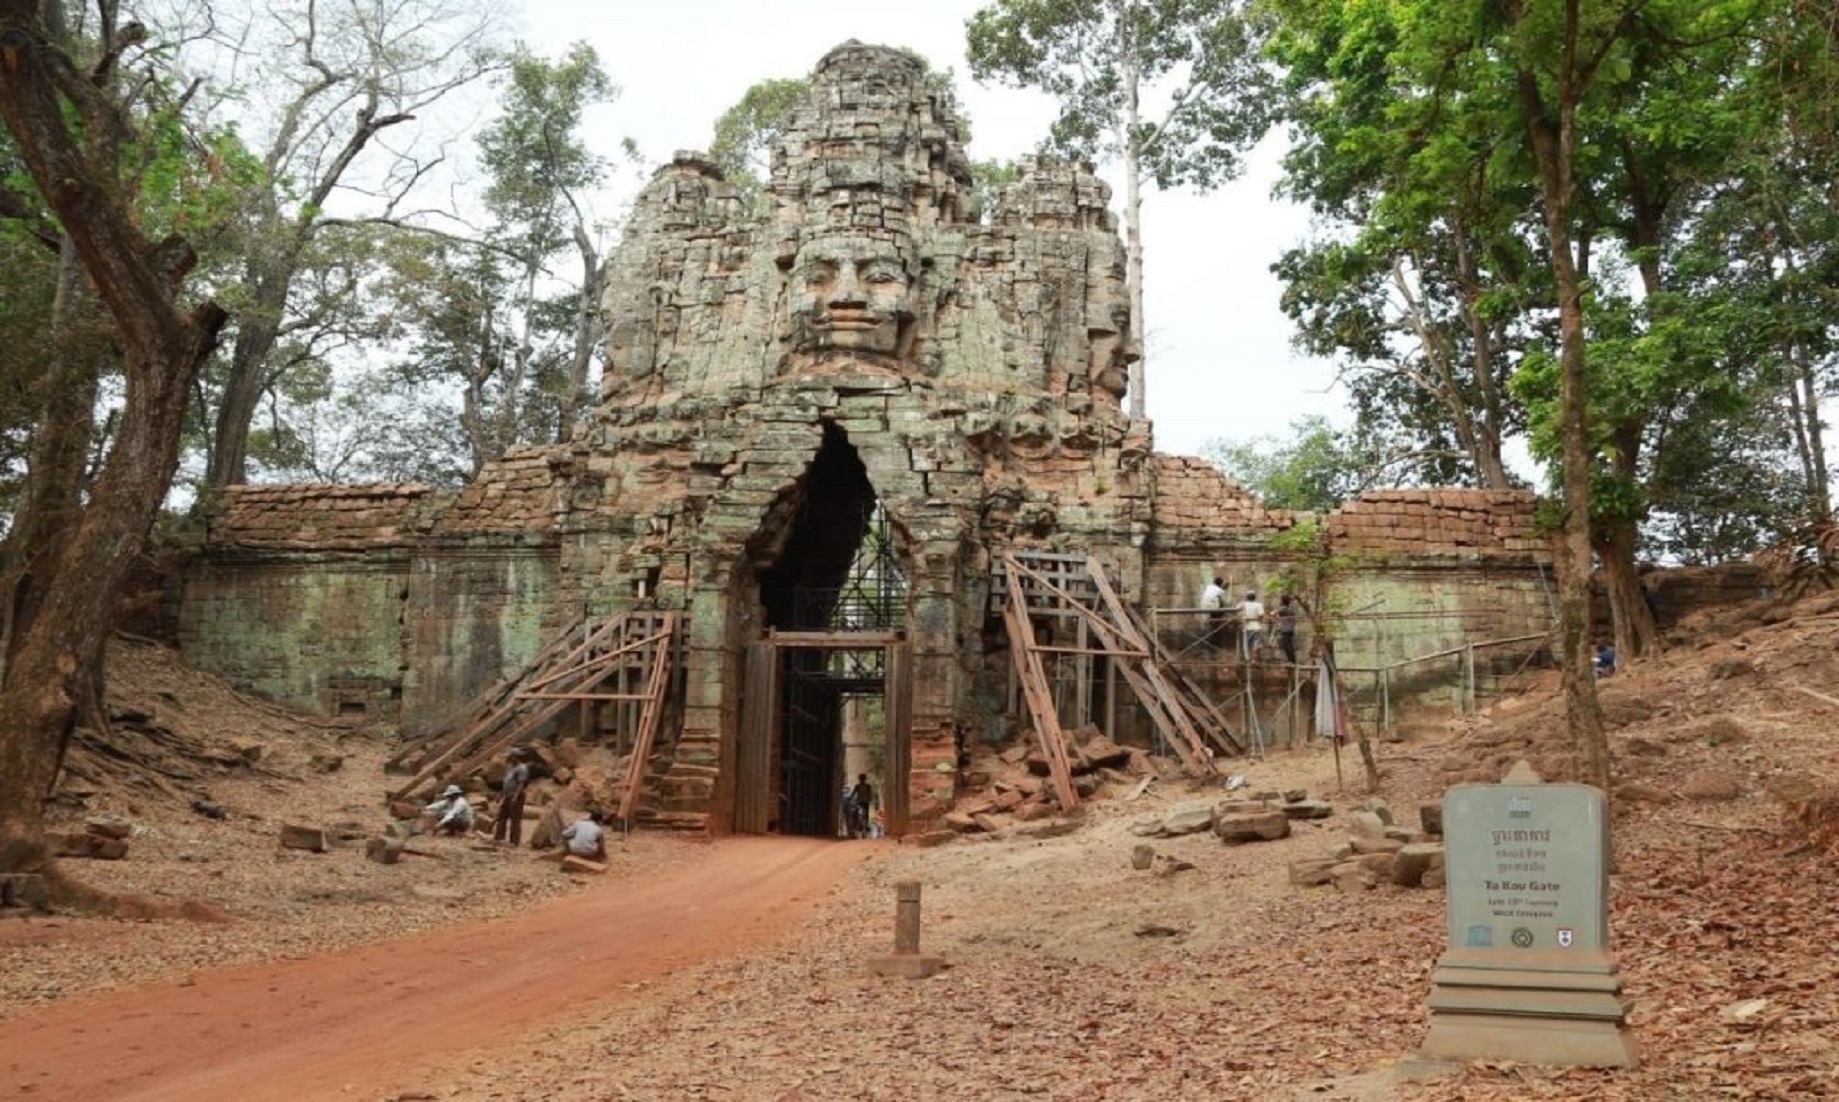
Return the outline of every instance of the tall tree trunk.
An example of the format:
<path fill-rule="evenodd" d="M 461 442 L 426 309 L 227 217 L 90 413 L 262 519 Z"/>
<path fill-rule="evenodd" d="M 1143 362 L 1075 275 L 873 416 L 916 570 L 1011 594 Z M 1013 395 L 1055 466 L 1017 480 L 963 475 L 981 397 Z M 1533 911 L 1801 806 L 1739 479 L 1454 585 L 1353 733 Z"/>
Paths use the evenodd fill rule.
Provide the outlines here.
<path fill-rule="evenodd" d="M 1589 634 L 1591 558 L 1590 497 L 1590 451 L 1587 420 L 1587 356 L 1582 305 L 1582 280 L 1573 251 L 1571 223 L 1574 194 L 1574 128 L 1576 101 L 1581 92 L 1575 85 L 1578 21 L 1577 0 L 1565 0 L 1567 31 L 1556 112 L 1547 107 L 1536 72 L 1520 67 L 1517 77 L 1531 147 L 1540 179 L 1542 210 L 1559 309 L 1561 345 L 1560 350 L 1563 525 L 1555 555 L 1560 607 L 1560 666 L 1572 744 L 1582 779 L 1608 793 L 1611 779 L 1606 731 L 1596 691 Z M 1509 21 L 1518 24 L 1522 16 L 1517 4 L 1508 4 Z"/>
<path fill-rule="evenodd" d="M 0 677 L 15 638 L 28 633 L 36 614 L 45 564 L 56 557 L 72 529 L 82 494 L 82 483 L 94 430 L 93 415 L 97 396 L 104 324 L 86 290 L 86 277 L 73 242 L 66 235 L 60 246 L 50 332 L 45 348 L 45 370 L 37 385 L 38 419 L 25 479 L 0 555 L 0 593 L 5 594 L 0 613 L 6 643 L 0 650 Z"/>
<path fill-rule="evenodd" d="M 103 175 L 114 163 L 89 157 L 71 130 L 73 113 L 93 132 L 115 110 L 49 40 L 35 0 L 0 0 L 0 112 L 29 171 L 69 236 L 116 328 L 124 371 L 124 402 L 116 437 L 61 549 L 35 563 L 39 612 L 13 640 L 12 658 L 0 683 L 0 872 L 44 869 L 49 863 L 43 837 L 43 799 L 56 770 L 58 749 L 70 731 L 101 658 L 115 596 L 171 484 L 191 383 L 213 348 L 226 314 L 212 302 L 185 313 L 173 301 L 193 258 L 179 241 L 154 246 L 143 237 L 114 180 Z M 78 99 L 73 103 L 58 96 L 60 87 Z"/>
<path fill-rule="evenodd" d="M 265 366 L 275 347 L 291 283 L 291 267 L 298 261 L 289 259 L 282 262 L 288 270 L 259 272 L 253 259 L 244 281 L 251 292 L 249 304 L 239 315 L 235 339 L 226 369 L 206 470 L 205 487 L 214 489 L 247 483 L 248 443 L 254 416 L 268 382 Z"/>
<path fill-rule="evenodd" d="M 570 366 L 569 391 L 560 414 L 557 435 L 559 444 L 572 441 L 577 420 L 594 404 L 588 389 L 588 379 L 594 349 L 600 338 L 599 303 L 601 264 L 593 242 L 585 227 L 578 220 L 571 230 L 582 265 L 583 277 L 575 321 L 575 330 Z"/>
<path fill-rule="evenodd" d="M 1502 403 L 1496 379 L 1495 329 L 1477 308 L 1481 292 L 1481 277 L 1468 233 L 1458 231 L 1456 238 L 1459 271 L 1462 287 L 1462 312 L 1469 328 L 1473 352 L 1472 370 L 1481 408 L 1474 431 L 1475 441 L 1471 448 L 1471 458 L 1486 489 L 1501 490 L 1513 488 L 1502 457 Z"/>

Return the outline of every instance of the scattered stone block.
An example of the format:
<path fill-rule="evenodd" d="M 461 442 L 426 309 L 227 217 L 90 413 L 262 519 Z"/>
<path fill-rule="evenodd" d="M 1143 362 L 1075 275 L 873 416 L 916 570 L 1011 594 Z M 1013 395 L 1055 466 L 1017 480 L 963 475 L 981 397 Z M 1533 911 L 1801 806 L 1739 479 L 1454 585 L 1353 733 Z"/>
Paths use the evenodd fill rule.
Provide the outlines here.
<path fill-rule="evenodd" d="M 86 831 L 90 834 L 113 839 L 128 839 L 132 833 L 132 824 L 126 820 L 115 816 L 93 816 L 85 820 Z"/>
<path fill-rule="evenodd" d="M 1436 843 L 1414 843 L 1403 847 L 1394 855 L 1391 871 L 1392 882 L 1405 887 L 1420 887 L 1425 875 L 1433 867 L 1441 869 L 1446 856 L 1443 846 Z"/>
<path fill-rule="evenodd" d="M 1313 820 L 1331 817 L 1334 809 L 1328 802 L 1319 800 L 1300 799 L 1286 802 L 1279 809 L 1291 820 Z"/>
<path fill-rule="evenodd" d="M 587 858 L 572 854 L 567 854 L 561 861 L 561 870 L 566 873 L 602 874 L 607 871 L 607 865 Z"/>
<path fill-rule="evenodd" d="M 337 771 L 343 767 L 344 755 L 331 753 L 315 753 L 309 759 L 309 768 L 316 772 L 327 774 Z"/>
<path fill-rule="evenodd" d="M 1084 760 L 1094 769 L 1116 768 L 1128 763 L 1131 756 L 1130 750 L 1118 745 L 1110 738 L 1101 733 L 1081 744 L 1079 751 Z"/>
<path fill-rule="evenodd" d="M 1136 870 L 1146 870 L 1153 864 L 1156 854 L 1154 848 L 1147 844 L 1138 844 L 1132 849 L 1131 867 Z"/>
<path fill-rule="evenodd" d="M 1384 837 L 1404 843 L 1418 841 L 1417 832 L 1405 827 L 1395 826 L 1390 826 L 1385 829 Z"/>
<path fill-rule="evenodd" d="M 1347 825 L 1353 837 L 1378 839 L 1385 837 L 1385 829 L 1388 823 L 1370 809 L 1359 809 L 1347 815 Z"/>
<path fill-rule="evenodd" d="M 1016 807 L 1013 812 L 1014 817 L 1018 820 L 1025 822 L 1031 822 L 1051 818 L 1054 814 L 1054 809 L 1044 802 L 1037 800 L 1031 800 Z"/>
<path fill-rule="evenodd" d="M 1284 802 L 1292 804 L 1303 802 L 1308 800 L 1308 795 L 1307 790 L 1301 789 L 1295 789 L 1291 790 L 1287 790 L 1282 794 Z"/>
<path fill-rule="evenodd" d="M 112 838 L 86 832 L 69 832 L 53 831 L 46 833 L 46 845 L 54 857 L 106 860 L 120 860 L 128 854 L 128 842 L 124 839 Z"/>
<path fill-rule="evenodd" d="M 1208 830 L 1213 826 L 1215 818 L 1214 809 L 1204 804 L 1185 804 L 1172 809 L 1162 817 L 1157 832 L 1164 836 L 1174 837 L 1197 833 Z"/>
<path fill-rule="evenodd" d="M 1714 802 L 1734 800 L 1742 795 L 1743 787 L 1741 778 L 1732 770 L 1721 768 L 1713 768 L 1698 771 L 1686 777 L 1680 784 L 1680 795 L 1688 800 Z"/>
<path fill-rule="evenodd" d="M 1332 882 L 1339 892 L 1351 894 L 1366 891 L 1376 887 L 1379 879 L 1378 874 L 1369 868 L 1357 865 L 1337 866 L 1334 872 Z"/>
<path fill-rule="evenodd" d="M 414 820 L 419 818 L 422 813 L 423 805 L 411 800 L 394 800 L 389 803 L 389 813 L 394 819 L 403 820 Z"/>
<path fill-rule="evenodd" d="M 325 832 L 319 828 L 285 823 L 281 828 L 279 837 L 281 847 L 286 848 L 321 853 L 325 853 L 328 847 Z"/>
<path fill-rule="evenodd" d="M 1377 816 L 1385 826 L 1395 826 L 1395 817 L 1385 801 L 1377 797 L 1371 797 L 1361 803 L 1360 810 L 1370 812 Z"/>
<path fill-rule="evenodd" d="M 1220 818 L 1215 822 L 1214 831 L 1223 842 L 1233 844 L 1263 840 L 1275 840 L 1288 836 L 1291 830 L 1290 819 L 1280 810 L 1273 809 L 1262 812 L 1250 812 L 1227 815 Z"/>
<path fill-rule="evenodd" d="M 391 837 L 374 837 L 367 840 L 365 852 L 367 859 L 380 864 L 391 865 L 400 862 L 404 844 L 402 839 Z"/>
<path fill-rule="evenodd" d="M 1432 890 L 1441 890 L 1446 886 L 1447 870 L 1441 866 L 1428 869 L 1423 875 L 1420 881 L 1420 887 Z"/>
<path fill-rule="evenodd" d="M 1405 842 L 1391 838 L 1354 837 L 1351 841 L 1354 853 L 1358 855 L 1385 854 L 1395 853 L 1405 846 Z"/>
<path fill-rule="evenodd" d="M 1289 867 L 1289 879 L 1292 886 L 1311 887 L 1324 885 L 1333 881 L 1338 862 L 1330 858 L 1317 858 L 1292 862 Z"/>
<path fill-rule="evenodd" d="M 1442 808 L 1440 803 L 1426 803 L 1419 806 L 1419 816 L 1422 829 L 1425 834 L 1438 837 L 1442 836 Z"/>
<path fill-rule="evenodd" d="M 945 813 L 941 821 L 947 829 L 960 833 L 970 833 L 979 831 L 983 829 L 970 814 L 959 811 Z"/>

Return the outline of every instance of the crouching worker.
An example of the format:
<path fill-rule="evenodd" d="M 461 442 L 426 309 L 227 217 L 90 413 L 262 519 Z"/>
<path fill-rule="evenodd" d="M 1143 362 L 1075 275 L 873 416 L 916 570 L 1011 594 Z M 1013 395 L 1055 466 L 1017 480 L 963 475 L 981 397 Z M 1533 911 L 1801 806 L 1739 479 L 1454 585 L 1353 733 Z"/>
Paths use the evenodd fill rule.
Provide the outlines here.
<path fill-rule="evenodd" d="M 569 854 L 602 862 L 606 861 L 606 853 L 604 819 L 602 812 L 594 810 L 587 817 L 573 823 L 562 831 L 561 837 Z"/>
<path fill-rule="evenodd" d="M 464 835 L 472 830 L 474 823 L 474 811 L 462 788 L 456 784 L 450 784 L 433 803 L 427 805 L 425 811 L 436 819 L 431 829 L 434 833 L 444 835 Z"/>

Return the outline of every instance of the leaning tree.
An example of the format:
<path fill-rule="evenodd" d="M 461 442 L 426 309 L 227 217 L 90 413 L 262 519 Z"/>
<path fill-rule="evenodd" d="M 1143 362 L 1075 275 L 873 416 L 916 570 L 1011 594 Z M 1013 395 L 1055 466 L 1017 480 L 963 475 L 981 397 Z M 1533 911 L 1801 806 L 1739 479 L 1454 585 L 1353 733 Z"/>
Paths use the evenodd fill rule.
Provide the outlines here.
<path fill-rule="evenodd" d="M 96 684 L 116 593 L 162 504 L 174 473 L 189 392 L 227 317 L 213 301 L 184 305 L 181 286 L 192 265 L 192 251 L 180 237 L 151 240 L 128 203 L 134 161 L 116 155 L 127 115 L 97 75 L 140 43 L 139 25 L 113 27 L 114 4 L 101 4 L 99 49 L 79 59 L 48 26 L 39 0 L 0 0 L 0 114 L 38 191 L 61 225 L 116 330 L 123 400 L 109 445 L 84 495 L 70 512 L 68 536 L 46 554 L 19 548 L 33 562 L 33 615 L 15 620 L 0 685 L 0 872 L 51 871 L 43 830 L 43 802 L 56 774 L 59 749 L 77 722 L 81 697 Z M 60 431 L 62 426 L 40 420 L 39 433 Z M 54 876 L 59 891 L 72 887 Z"/>

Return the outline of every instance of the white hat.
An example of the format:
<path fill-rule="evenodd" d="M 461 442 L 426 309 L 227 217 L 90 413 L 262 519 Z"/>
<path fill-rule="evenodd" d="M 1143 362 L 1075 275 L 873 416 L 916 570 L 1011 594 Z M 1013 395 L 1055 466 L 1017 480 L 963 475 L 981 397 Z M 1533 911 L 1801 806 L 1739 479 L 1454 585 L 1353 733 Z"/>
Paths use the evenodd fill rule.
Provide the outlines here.
<path fill-rule="evenodd" d="M 464 790 L 458 784 L 450 784 L 442 793 L 442 797 L 450 797 L 464 795 Z"/>

